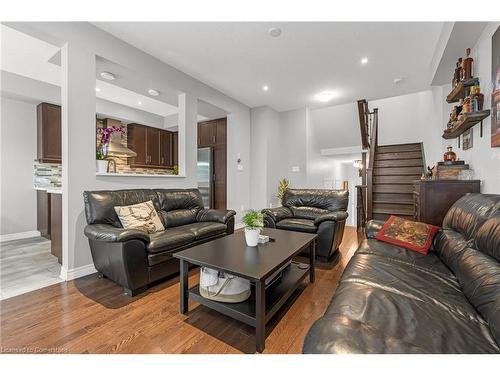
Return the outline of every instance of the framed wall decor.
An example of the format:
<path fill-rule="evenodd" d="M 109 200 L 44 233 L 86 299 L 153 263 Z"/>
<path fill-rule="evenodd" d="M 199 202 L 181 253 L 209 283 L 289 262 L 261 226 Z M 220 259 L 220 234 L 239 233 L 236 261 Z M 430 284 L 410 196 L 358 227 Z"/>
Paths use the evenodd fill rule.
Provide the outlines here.
<path fill-rule="evenodd" d="M 493 89 L 492 96 L 492 106 L 491 113 L 492 111 L 491 124 L 491 147 L 500 147 L 500 26 L 493 35 L 492 38 L 492 85 Z"/>
<path fill-rule="evenodd" d="M 473 130 L 474 129 L 470 128 L 462 134 L 462 148 L 464 151 L 469 149 L 473 147 Z"/>

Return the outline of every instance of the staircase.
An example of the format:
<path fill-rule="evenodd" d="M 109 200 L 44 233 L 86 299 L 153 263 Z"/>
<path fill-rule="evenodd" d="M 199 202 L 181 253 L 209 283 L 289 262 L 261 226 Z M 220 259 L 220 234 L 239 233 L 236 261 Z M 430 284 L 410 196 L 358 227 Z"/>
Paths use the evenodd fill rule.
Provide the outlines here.
<path fill-rule="evenodd" d="M 375 151 L 373 167 L 372 206 L 372 218 L 380 220 L 385 220 L 391 215 L 395 215 L 412 219 L 414 210 L 413 195 L 413 181 L 419 180 L 424 170 L 425 163 L 424 160 L 423 147 L 421 143 L 412 143 L 408 144 L 398 144 L 381 146 L 377 145 Z"/>

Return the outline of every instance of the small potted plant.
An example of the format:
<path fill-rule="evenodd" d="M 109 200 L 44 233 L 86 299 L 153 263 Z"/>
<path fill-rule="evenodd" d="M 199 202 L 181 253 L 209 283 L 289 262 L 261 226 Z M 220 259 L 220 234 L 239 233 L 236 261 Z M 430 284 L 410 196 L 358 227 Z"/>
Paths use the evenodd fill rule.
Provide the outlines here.
<path fill-rule="evenodd" d="M 100 138 L 99 143 L 96 149 L 96 171 L 99 173 L 107 173 L 108 169 L 109 160 L 107 160 L 107 155 L 109 144 L 111 139 L 111 135 L 116 132 L 121 133 L 125 132 L 123 128 L 116 126 L 104 128 L 97 128 L 97 134 Z"/>
<path fill-rule="evenodd" d="M 245 226 L 245 237 L 247 245 L 252 247 L 257 246 L 259 238 L 260 232 L 264 225 L 263 220 L 264 219 L 263 214 L 259 212 L 254 210 L 249 210 L 243 217 L 243 222 Z"/>

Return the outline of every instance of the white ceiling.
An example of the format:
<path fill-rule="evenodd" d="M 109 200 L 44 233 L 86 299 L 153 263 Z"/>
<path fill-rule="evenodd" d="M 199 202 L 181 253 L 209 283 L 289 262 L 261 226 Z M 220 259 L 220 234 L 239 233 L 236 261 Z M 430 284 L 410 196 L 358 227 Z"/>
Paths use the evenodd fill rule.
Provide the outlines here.
<path fill-rule="evenodd" d="M 96 26 L 148 53 L 251 107 L 268 105 L 279 111 L 293 109 L 305 106 L 318 107 L 353 102 L 361 97 L 369 100 L 400 95 L 429 88 L 430 64 L 444 23 L 398 23 L 394 22 L 366 23 L 355 22 L 349 23 L 332 22 L 328 23 L 286 22 L 211 23 L 159 22 L 97 22 Z M 327 103 L 318 103 L 313 96 L 324 89 L 338 92 L 338 97 Z M 270 27 L 282 27 L 283 33 L 277 39 L 267 34 Z M 360 65 L 360 59 L 366 56 L 369 60 L 368 64 Z M 406 78 L 396 86 L 393 80 L 402 77 Z M 262 85 L 269 85 L 269 92 L 262 91 Z"/>

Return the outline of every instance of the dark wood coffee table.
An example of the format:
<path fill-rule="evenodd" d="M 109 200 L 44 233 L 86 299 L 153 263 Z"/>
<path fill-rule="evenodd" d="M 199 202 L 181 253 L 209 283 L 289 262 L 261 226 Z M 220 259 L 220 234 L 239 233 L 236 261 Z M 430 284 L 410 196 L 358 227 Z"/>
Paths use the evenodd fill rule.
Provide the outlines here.
<path fill-rule="evenodd" d="M 174 256 L 180 260 L 180 312 L 185 315 L 188 311 L 188 298 L 219 312 L 252 326 L 256 328 L 256 348 L 259 353 L 265 349 L 266 325 L 301 284 L 308 274 L 309 280 L 313 284 L 315 277 L 314 269 L 317 235 L 266 228 L 262 232 L 274 240 L 256 247 L 246 247 L 244 232 L 242 231 L 175 253 Z M 246 301 L 239 303 L 224 303 L 206 299 L 200 295 L 198 285 L 188 289 L 188 270 L 189 264 L 207 267 L 232 274 L 250 280 L 255 287 L 251 297 Z M 284 272 L 280 282 L 265 289 L 265 280 L 310 245 L 312 244 L 310 254 L 309 265 L 295 262 Z"/>

